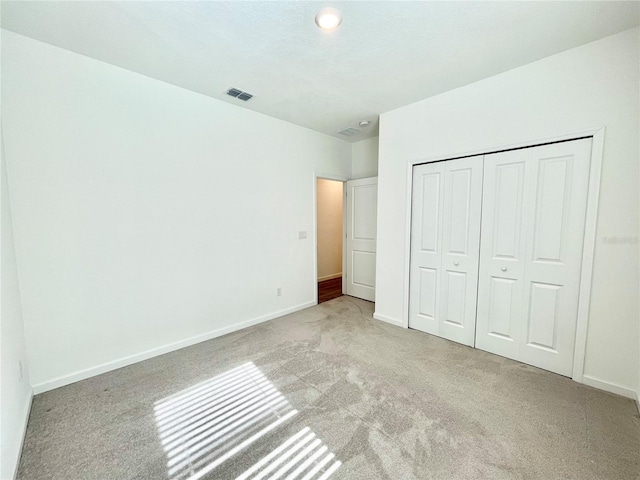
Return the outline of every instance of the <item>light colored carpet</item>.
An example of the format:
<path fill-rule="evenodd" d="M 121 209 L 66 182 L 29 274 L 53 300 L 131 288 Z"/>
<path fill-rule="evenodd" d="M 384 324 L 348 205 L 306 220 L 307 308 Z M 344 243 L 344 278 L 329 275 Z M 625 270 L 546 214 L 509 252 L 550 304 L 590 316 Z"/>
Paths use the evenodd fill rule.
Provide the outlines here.
<path fill-rule="evenodd" d="M 587 387 L 560 376 L 415 331 L 398 328 L 372 319 L 373 304 L 346 296 L 297 313 L 36 396 L 33 403 L 18 478 L 24 480 L 49 479 L 194 479 L 269 478 L 276 473 L 281 478 L 319 478 L 324 474 L 334 479 L 640 479 L 640 419 L 633 401 Z"/>

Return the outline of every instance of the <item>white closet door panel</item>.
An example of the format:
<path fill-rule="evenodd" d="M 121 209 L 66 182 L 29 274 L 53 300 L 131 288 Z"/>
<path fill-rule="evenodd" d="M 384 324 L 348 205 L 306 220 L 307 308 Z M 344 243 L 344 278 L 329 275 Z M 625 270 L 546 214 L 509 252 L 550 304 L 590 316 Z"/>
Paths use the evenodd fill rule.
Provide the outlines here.
<path fill-rule="evenodd" d="M 441 237 L 443 209 L 444 167 L 443 163 L 433 163 L 414 167 L 413 180 L 412 207 L 410 290 L 409 327 L 435 335 L 439 333 L 438 319 L 440 290 L 439 281 L 442 260 L 441 255 Z"/>
<path fill-rule="evenodd" d="M 347 183 L 347 294 L 370 301 L 375 301 L 376 236 L 377 198 L 377 177 L 349 181 Z"/>
<path fill-rule="evenodd" d="M 471 346 L 474 346 L 476 318 L 477 283 L 478 275 L 483 161 L 481 156 L 462 159 L 445 161 L 443 225 L 442 232 L 442 253 L 440 335 L 451 340 Z"/>
<path fill-rule="evenodd" d="M 492 213 L 492 228 L 493 242 L 492 257 L 496 259 L 512 260 L 516 261 L 520 260 L 522 255 L 521 234 L 522 204 L 524 192 L 525 161 L 526 155 L 504 156 L 500 154 L 491 158 L 490 189 L 489 196 L 484 198 L 490 202 L 489 207 Z"/>
<path fill-rule="evenodd" d="M 420 318 L 424 319 L 425 326 L 424 330 L 430 326 L 431 322 L 435 322 L 437 317 L 436 313 L 438 286 L 438 270 L 434 268 L 429 268 L 421 267 L 419 270 L 419 276 L 417 284 L 418 288 L 419 300 L 417 313 Z"/>
<path fill-rule="evenodd" d="M 482 221 L 476 333 L 475 347 L 512 358 L 518 355 L 518 343 L 521 327 L 521 310 L 523 291 L 525 243 L 523 239 L 524 218 L 523 213 L 523 203 L 526 191 L 525 179 L 528 171 L 527 160 L 528 154 L 524 149 L 485 156 L 482 210 Z"/>
<path fill-rule="evenodd" d="M 527 214 L 530 230 L 527 236 L 527 264 L 525 268 L 526 293 L 523 306 L 523 315 L 526 321 L 519 360 L 564 375 L 571 376 L 573 364 L 580 278 L 590 163 L 591 139 L 554 144 L 531 149 L 531 164 L 530 201 Z"/>
<path fill-rule="evenodd" d="M 432 172 L 427 171 L 421 175 L 418 187 L 418 192 L 422 200 L 418 207 L 422 211 L 418 214 L 421 219 L 419 241 L 420 248 L 418 253 L 432 255 L 439 255 L 439 251 L 442 210 L 441 196 L 442 190 L 442 183 L 443 171 Z"/>
<path fill-rule="evenodd" d="M 514 330 L 516 324 L 517 312 L 513 310 L 519 306 L 517 301 L 520 297 L 519 286 L 518 280 L 498 277 L 495 276 L 490 278 L 488 305 L 488 334 L 493 337 L 509 342 L 513 342 L 516 336 Z"/>
<path fill-rule="evenodd" d="M 476 344 L 479 348 L 565 375 L 571 375 L 574 345 L 590 159 L 591 139 L 585 139 L 489 155 L 485 156 L 485 179 L 483 195 L 483 220 L 481 244 Z"/>
<path fill-rule="evenodd" d="M 557 336 L 559 301 L 559 292 L 563 287 L 560 285 L 554 285 L 546 283 L 530 282 L 529 298 L 529 304 L 528 323 L 526 335 L 526 344 L 530 346 L 545 349 L 554 353 L 558 353 Z"/>
<path fill-rule="evenodd" d="M 410 290 L 409 327 L 469 345 L 474 343 L 476 301 L 482 178 L 482 156 L 414 166 L 413 185 Z"/>

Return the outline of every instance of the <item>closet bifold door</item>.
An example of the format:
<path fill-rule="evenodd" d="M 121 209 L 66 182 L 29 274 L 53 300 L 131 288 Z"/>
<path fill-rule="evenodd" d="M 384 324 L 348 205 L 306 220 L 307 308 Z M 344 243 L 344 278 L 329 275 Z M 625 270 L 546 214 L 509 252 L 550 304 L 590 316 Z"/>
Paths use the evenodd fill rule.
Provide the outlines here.
<path fill-rule="evenodd" d="M 476 314 L 476 302 L 478 271 L 483 162 L 483 156 L 477 156 L 414 166 L 413 174 L 410 274 L 409 327 L 470 346 L 474 345 Z"/>
<path fill-rule="evenodd" d="M 475 347 L 567 376 L 572 374 L 590 162 L 591 138 L 486 155 L 484 159 L 484 176 L 482 210 L 482 223 L 476 335 Z"/>

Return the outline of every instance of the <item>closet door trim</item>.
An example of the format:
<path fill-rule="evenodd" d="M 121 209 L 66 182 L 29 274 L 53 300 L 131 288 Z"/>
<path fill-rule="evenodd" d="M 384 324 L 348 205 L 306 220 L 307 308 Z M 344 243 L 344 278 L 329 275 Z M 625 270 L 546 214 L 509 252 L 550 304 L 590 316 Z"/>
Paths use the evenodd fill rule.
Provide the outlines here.
<path fill-rule="evenodd" d="M 505 151 L 538 146 L 546 144 L 575 140 L 583 138 L 592 138 L 591 164 L 590 165 L 583 250 L 582 257 L 575 346 L 572 379 L 584 384 L 584 365 L 589 315 L 589 306 L 591 291 L 596 235 L 597 215 L 599 199 L 604 146 L 605 126 L 600 126 L 546 137 L 520 141 L 508 144 L 481 147 L 470 151 L 456 151 L 431 157 L 422 157 L 408 158 L 406 166 L 406 182 L 407 187 L 405 221 L 404 290 L 402 327 L 408 328 L 409 316 L 409 296 L 411 221 L 411 213 L 413 189 L 413 166 L 421 164 L 449 160 L 466 157 L 485 155 Z"/>

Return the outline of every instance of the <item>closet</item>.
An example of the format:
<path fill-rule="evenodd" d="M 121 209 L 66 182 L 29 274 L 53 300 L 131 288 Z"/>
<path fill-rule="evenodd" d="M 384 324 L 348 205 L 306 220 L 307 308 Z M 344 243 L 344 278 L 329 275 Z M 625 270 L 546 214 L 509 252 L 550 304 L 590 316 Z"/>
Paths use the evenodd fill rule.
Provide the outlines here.
<path fill-rule="evenodd" d="M 412 200 L 409 318 L 409 327 L 568 376 L 572 373 L 591 151 L 591 138 L 582 139 L 414 166 Z"/>
<path fill-rule="evenodd" d="M 409 325 L 413 328 L 471 346 L 474 344 L 478 274 L 483 160 L 481 156 L 414 166 L 413 178 Z"/>

